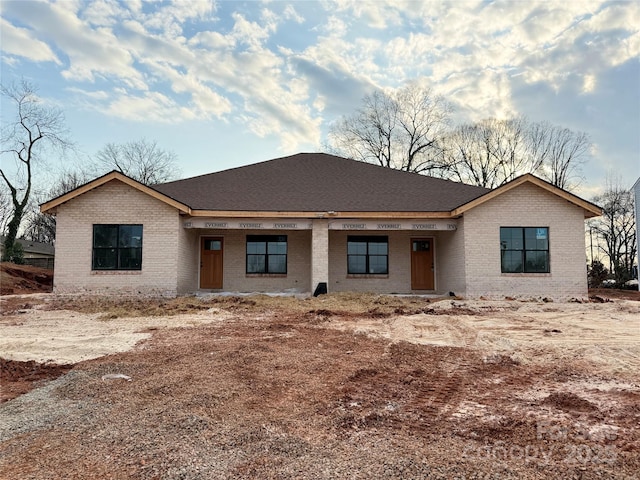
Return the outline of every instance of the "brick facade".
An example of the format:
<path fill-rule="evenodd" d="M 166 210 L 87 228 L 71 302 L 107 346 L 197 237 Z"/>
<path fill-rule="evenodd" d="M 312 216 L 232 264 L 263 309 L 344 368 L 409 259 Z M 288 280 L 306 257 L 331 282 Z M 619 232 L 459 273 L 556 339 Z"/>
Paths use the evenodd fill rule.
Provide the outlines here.
<path fill-rule="evenodd" d="M 311 290 L 315 291 L 321 282 L 329 284 L 329 238 L 328 221 L 325 219 L 315 219 L 312 223 L 312 234 L 311 257 L 312 270 L 311 271 Z"/>
<path fill-rule="evenodd" d="M 408 231 L 391 232 L 361 231 L 356 232 L 335 230 L 330 232 L 329 273 L 329 291 L 363 291 L 379 293 L 394 293 L 407 294 L 412 293 L 411 286 L 411 238 L 435 238 L 439 232 L 423 232 L 418 235 Z M 388 245 L 389 249 L 388 256 L 388 275 L 349 275 L 347 269 L 347 239 L 349 235 L 384 235 L 388 237 Z M 438 240 L 435 241 L 436 258 L 437 258 Z M 436 290 L 439 283 L 436 279 Z M 436 272 L 438 267 L 436 262 Z"/>
<path fill-rule="evenodd" d="M 182 236 L 179 215 L 176 209 L 118 181 L 110 181 L 58 207 L 56 218 L 56 241 L 55 250 L 56 260 L 53 292 L 60 293 L 89 291 L 97 293 L 113 293 L 167 295 L 172 296 L 178 294 L 178 246 Z M 92 271 L 93 224 L 143 224 L 142 271 Z"/>
<path fill-rule="evenodd" d="M 588 296 L 587 287 L 586 264 L 583 209 L 532 184 L 524 184 L 464 213 L 464 247 L 466 278 L 466 295 L 473 297 L 485 296 L 542 297 L 566 298 L 575 297 L 582 298 Z M 500 254 L 500 226 L 505 227 L 549 227 L 550 274 L 502 274 Z"/>
<path fill-rule="evenodd" d="M 233 292 L 309 292 L 311 288 L 310 278 L 311 266 L 310 250 L 311 246 L 311 230 L 276 231 L 272 230 L 204 230 L 190 230 L 197 239 L 195 249 L 199 261 L 199 238 L 203 236 L 222 237 L 224 242 L 223 261 L 223 290 Z M 287 275 L 263 275 L 246 273 L 246 235 L 269 235 L 287 235 Z M 193 267 L 197 279 L 198 262 L 196 261 Z"/>
<path fill-rule="evenodd" d="M 327 282 L 329 292 L 350 291 L 409 294 L 431 293 L 442 294 L 452 293 L 472 297 L 585 297 L 587 293 L 584 230 L 585 211 L 583 207 L 530 182 L 520 184 L 458 213 L 457 230 L 413 231 L 409 230 L 379 231 L 330 230 L 328 219 L 309 218 L 312 230 L 264 230 L 184 228 L 187 217 L 180 214 L 181 208 L 116 179 L 101 184 L 57 205 L 56 266 L 54 280 L 54 292 L 83 292 L 168 295 L 188 294 L 199 290 L 200 258 L 200 241 L 203 236 L 223 237 L 223 290 L 233 292 L 312 292 L 318 282 Z M 141 271 L 92 271 L 92 228 L 93 224 L 143 224 L 143 257 Z M 550 274 L 501 274 L 500 227 L 549 227 Z M 287 234 L 287 275 L 251 275 L 246 273 L 246 235 Z M 389 238 L 388 275 L 349 275 L 347 271 L 347 239 L 349 235 L 385 235 Z M 413 291 L 411 284 L 411 239 L 431 239 L 434 253 L 434 291 Z"/>

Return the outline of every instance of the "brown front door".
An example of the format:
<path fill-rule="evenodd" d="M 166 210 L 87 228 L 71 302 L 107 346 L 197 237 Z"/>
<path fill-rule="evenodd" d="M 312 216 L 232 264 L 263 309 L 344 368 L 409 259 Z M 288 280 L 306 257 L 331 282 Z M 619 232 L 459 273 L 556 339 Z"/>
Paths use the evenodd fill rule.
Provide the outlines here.
<path fill-rule="evenodd" d="M 223 239 L 218 237 L 201 237 L 201 244 L 200 279 L 200 288 L 205 289 L 221 289 L 223 278 Z"/>
<path fill-rule="evenodd" d="M 411 286 L 412 290 L 434 290 L 434 275 L 433 252 L 433 239 L 412 239 L 411 264 Z"/>

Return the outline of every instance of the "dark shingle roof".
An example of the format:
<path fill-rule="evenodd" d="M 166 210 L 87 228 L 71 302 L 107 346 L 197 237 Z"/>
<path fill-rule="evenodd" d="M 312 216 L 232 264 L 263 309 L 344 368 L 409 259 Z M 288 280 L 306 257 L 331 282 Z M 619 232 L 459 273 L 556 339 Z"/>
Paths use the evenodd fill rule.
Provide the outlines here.
<path fill-rule="evenodd" d="M 312 212 L 322 211 L 351 212 L 438 212 L 449 211 L 488 192 L 489 189 L 381 167 L 322 153 L 301 153 L 255 164 L 153 186 L 158 191 L 197 210 L 232 211 L 289 211 Z"/>
<path fill-rule="evenodd" d="M 23 238 L 16 238 L 16 242 L 20 243 L 25 253 L 47 255 L 54 256 L 55 246 L 51 244 L 27 240 Z M 2 235 L 0 238 L 0 244 L 4 249 L 4 244 L 7 236 Z"/>

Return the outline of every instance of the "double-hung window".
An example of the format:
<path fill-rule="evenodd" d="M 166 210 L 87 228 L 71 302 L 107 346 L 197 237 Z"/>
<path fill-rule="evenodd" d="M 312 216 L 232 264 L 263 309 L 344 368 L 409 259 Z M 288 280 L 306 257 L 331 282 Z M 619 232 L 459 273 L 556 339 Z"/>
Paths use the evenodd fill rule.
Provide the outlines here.
<path fill-rule="evenodd" d="M 500 234 L 501 260 L 501 273 L 550 273 L 549 250 L 549 231 L 548 227 L 500 227 Z"/>
<path fill-rule="evenodd" d="M 287 235 L 248 235 L 246 243 L 246 274 L 287 274 Z"/>
<path fill-rule="evenodd" d="M 348 274 L 388 274 L 388 236 L 348 236 L 347 243 L 347 252 Z"/>
<path fill-rule="evenodd" d="M 92 265 L 92 270 L 141 270 L 142 262 L 142 250 L 143 226 L 138 224 L 128 225 L 106 224 L 93 224 L 93 242 Z"/>

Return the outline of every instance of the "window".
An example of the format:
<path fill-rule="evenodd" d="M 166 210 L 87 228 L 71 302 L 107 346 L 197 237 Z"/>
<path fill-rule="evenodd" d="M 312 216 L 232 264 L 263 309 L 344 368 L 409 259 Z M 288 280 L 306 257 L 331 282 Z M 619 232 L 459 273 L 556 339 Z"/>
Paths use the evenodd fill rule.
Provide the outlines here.
<path fill-rule="evenodd" d="M 246 252 L 247 252 L 246 267 L 246 274 L 287 274 L 287 236 L 275 235 L 247 235 Z"/>
<path fill-rule="evenodd" d="M 548 227 L 500 227 L 500 234 L 501 256 L 501 269 L 502 273 L 549 273 L 549 242 Z"/>
<path fill-rule="evenodd" d="M 222 250 L 222 240 L 218 239 L 205 239 L 204 242 L 204 250 L 209 251 L 218 251 Z"/>
<path fill-rule="evenodd" d="M 142 225 L 105 225 L 93 224 L 93 251 L 92 270 L 141 270 L 142 258 Z"/>
<path fill-rule="evenodd" d="M 388 274 L 388 236 L 348 236 L 347 248 L 348 274 Z"/>

